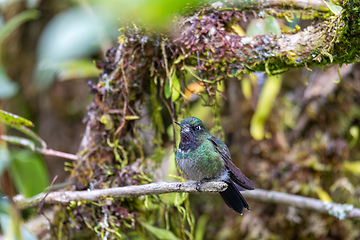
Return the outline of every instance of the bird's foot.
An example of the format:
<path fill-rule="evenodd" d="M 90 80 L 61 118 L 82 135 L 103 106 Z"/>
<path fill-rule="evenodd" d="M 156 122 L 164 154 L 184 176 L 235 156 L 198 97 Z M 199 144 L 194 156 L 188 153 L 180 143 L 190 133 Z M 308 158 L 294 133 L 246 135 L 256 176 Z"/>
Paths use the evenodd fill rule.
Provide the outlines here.
<path fill-rule="evenodd" d="M 201 192 L 201 188 L 202 182 L 200 181 L 198 182 L 197 182 L 196 186 L 196 190 L 199 192 Z"/>

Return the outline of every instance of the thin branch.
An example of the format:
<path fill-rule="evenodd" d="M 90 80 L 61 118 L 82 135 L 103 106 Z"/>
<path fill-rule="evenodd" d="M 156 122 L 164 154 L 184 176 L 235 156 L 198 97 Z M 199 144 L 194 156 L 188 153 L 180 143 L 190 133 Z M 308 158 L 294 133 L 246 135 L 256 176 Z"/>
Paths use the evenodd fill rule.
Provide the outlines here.
<path fill-rule="evenodd" d="M 45 204 L 53 204 L 58 203 L 67 204 L 73 201 L 97 201 L 109 197 L 119 198 L 122 197 L 136 197 L 146 195 L 155 195 L 174 192 L 197 192 L 196 187 L 196 182 L 188 182 L 184 183 L 174 182 L 171 183 L 163 182 L 149 184 L 114 188 L 94 190 L 84 191 L 74 191 L 52 192 L 47 195 L 44 200 L 45 193 L 42 193 L 36 196 L 27 199 L 20 195 L 14 197 L 14 201 L 20 209 L 38 206 L 43 199 Z M 283 204 L 303 209 L 313 210 L 322 213 L 326 213 L 334 216 L 340 219 L 351 218 L 360 218 L 360 208 L 354 208 L 353 205 L 334 203 L 324 202 L 320 200 L 307 197 L 300 196 L 272 191 L 270 191 L 259 189 L 251 191 L 245 191 L 241 193 L 247 198 L 263 202 L 268 202 L 276 204 Z M 226 183 L 220 182 L 208 182 L 201 185 L 201 192 L 219 192 L 224 191 L 227 187 Z"/>
<path fill-rule="evenodd" d="M 137 185 L 105 189 L 101 189 L 84 191 L 66 191 L 52 192 L 48 194 L 44 201 L 47 204 L 62 203 L 67 204 L 73 201 L 97 201 L 106 197 L 112 197 L 116 198 L 127 197 L 125 198 L 136 197 L 146 195 L 155 195 L 174 192 L 197 192 L 196 187 L 196 182 L 188 182 L 184 183 L 176 182 L 168 183 L 170 182 L 157 182 L 159 183 L 154 183 L 142 185 Z M 43 199 L 46 193 L 41 193 L 33 197 L 27 199 L 20 195 L 14 197 L 14 200 L 20 209 L 37 206 Z M 222 182 L 210 182 L 202 184 L 201 189 L 202 192 L 219 192 L 223 191 L 227 188 L 227 184 Z"/>
<path fill-rule="evenodd" d="M 38 152 L 44 155 L 50 156 L 54 156 L 71 160 L 77 160 L 80 158 L 76 155 L 72 154 L 54 150 L 53 149 L 49 149 L 46 147 L 46 143 L 41 138 L 36 135 L 38 139 L 37 140 L 41 143 L 42 147 L 36 147 L 34 142 L 31 140 L 25 138 L 14 136 L 5 135 L 1 135 L 0 138 L 1 139 L 10 143 L 13 144 L 25 147 L 30 149 L 30 150 Z M 26 129 L 30 131 L 32 130 L 28 129 Z"/>
<path fill-rule="evenodd" d="M 77 155 L 72 154 L 58 151 L 52 149 L 48 149 L 36 148 L 35 150 L 40 153 L 44 155 L 50 156 L 54 156 L 67 159 L 76 161 L 77 160 L 79 159 Z"/>
<path fill-rule="evenodd" d="M 256 190 L 242 192 L 242 195 L 246 198 L 270 203 L 287 205 L 303 209 L 313 210 L 322 213 L 326 213 L 335 216 L 341 220 L 347 218 L 360 218 L 360 208 L 354 208 L 353 205 L 336 203 L 326 202 L 317 199 L 279 192 L 275 191 L 271 191 L 259 189 L 254 189 Z"/>

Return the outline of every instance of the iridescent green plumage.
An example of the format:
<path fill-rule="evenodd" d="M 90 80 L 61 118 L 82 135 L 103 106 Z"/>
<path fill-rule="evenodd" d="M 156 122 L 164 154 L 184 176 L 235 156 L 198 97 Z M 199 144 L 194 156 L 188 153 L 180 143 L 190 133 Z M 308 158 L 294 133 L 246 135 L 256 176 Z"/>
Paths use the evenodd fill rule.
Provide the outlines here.
<path fill-rule="evenodd" d="M 181 128 L 181 141 L 176 156 L 177 163 L 186 176 L 200 183 L 204 181 L 224 181 L 229 185 L 226 191 L 220 193 L 228 206 L 241 214 L 244 207 L 249 209 L 248 204 L 238 190 L 254 189 L 252 182 L 232 163 L 229 151 L 226 145 L 220 140 L 211 135 L 200 119 L 193 117 L 185 118 L 181 123 L 177 123 Z"/>

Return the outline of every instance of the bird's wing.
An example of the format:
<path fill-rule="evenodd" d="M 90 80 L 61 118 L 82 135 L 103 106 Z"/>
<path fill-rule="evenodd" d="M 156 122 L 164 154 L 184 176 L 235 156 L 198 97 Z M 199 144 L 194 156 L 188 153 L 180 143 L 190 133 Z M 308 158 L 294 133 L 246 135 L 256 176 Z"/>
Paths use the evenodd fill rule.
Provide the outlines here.
<path fill-rule="evenodd" d="M 215 149 L 221 156 L 225 164 L 225 165 L 230 172 L 230 179 L 242 188 L 249 190 L 253 190 L 254 186 L 252 182 L 243 174 L 239 168 L 237 168 L 231 160 L 230 153 L 226 145 L 220 140 L 212 136 L 208 139 L 214 144 Z"/>

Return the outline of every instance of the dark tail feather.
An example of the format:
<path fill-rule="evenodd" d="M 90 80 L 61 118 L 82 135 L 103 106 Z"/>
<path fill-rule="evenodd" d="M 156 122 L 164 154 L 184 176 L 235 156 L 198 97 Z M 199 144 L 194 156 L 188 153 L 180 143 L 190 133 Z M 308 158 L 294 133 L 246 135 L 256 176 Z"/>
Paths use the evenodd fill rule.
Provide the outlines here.
<path fill-rule="evenodd" d="M 230 182 L 225 182 L 228 184 L 228 188 L 225 191 L 221 192 L 220 193 L 220 194 L 224 200 L 228 207 L 229 207 L 235 211 L 242 215 L 242 211 L 244 207 L 245 208 L 249 210 L 249 206 L 245 199 L 238 190 L 235 185 L 232 181 L 228 181 Z"/>

